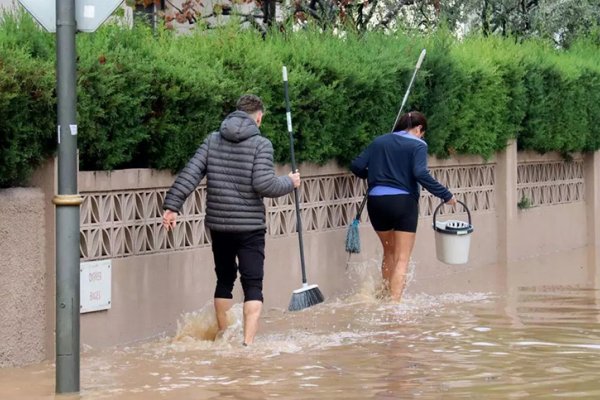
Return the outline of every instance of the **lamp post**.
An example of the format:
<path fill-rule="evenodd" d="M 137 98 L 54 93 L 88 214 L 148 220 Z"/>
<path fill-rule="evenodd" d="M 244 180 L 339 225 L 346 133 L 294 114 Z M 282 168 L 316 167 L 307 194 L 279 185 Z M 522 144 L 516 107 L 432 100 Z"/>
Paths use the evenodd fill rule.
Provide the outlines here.
<path fill-rule="evenodd" d="M 80 264 L 80 205 L 83 199 L 78 193 L 77 184 L 78 167 L 77 160 L 76 85 L 76 37 L 77 25 L 75 11 L 75 0 L 56 0 L 56 71 L 58 150 L 58 194 L 52 199 L 56 207 L 56 393 L 78 392 L 80 388 L 80 282 L 79 278 Z"/>
<path fill-rule="evenodd" d="M 76 35 L 77 31 L 94 32 L 113 12 L 124 0 L 18 0 L 21 4 L 48 32 L 56 32 L 56 82 L 57 104 L 58 166 L 58 190 L 53 200 L 56 210 L 56 393 L 79 392 L 80 388 L 80 209 L 83 198 L 78 194 L 77 181 L 78 172 L 76 111 L 77 107 L 76 68 Z"/>

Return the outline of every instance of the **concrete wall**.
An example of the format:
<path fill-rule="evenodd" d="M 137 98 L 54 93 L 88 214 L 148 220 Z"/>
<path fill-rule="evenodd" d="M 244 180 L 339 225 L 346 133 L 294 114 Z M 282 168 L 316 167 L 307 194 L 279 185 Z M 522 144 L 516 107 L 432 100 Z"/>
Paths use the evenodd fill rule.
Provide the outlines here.
<path fill-rule="evenodd" d="M 48 281 L 45 271 L 44 236 L 45 225 L 44 220 L 45 205 L 43 192 L 38 189 L 19 189 L 0 190 L 0 263 L 0 325 L 0 367 L 25 364 L 41 361 L 45 358 L 46 324 L 45 288 Z"/>
<path fill-rule="evenodd" d="M 527 259 L 558 256 L 585 246 L 590 246 L 589 265 L 598 265 L 600 241 L 600 153 L 584 155 L 584 196 L 574 201 L 522 209 L 517 208 L 517 165 L 524 160 L 528 162 L 549 161 L 561 164 L 560 158 L 518 154 L 514 143 L 487 163 L 495 168 L 493 180 L 474 189 L 460 179 L 454 182 L 459 197 L 478 196 L 487 204 L 472 213 L 474 227 L 469 264 L 449 267 L 436 259 L 431 215 L 420 218 L 413 258 L 417 274 L 408 291 L 432 293 L 501 290 L 529 279 L 538 269 L 530 268 L 518 276 L 501 266 Z M 50 164 L 36 173 L 34 184 L 40 189 L 13 189 L 0 191 L 1 241 L 0 305 L 5 312 L 0 318 L 0 366 L 26 364 L 54 356 L 54 207 L 51 202 L 56 189 L 54 164 Z M 147 254 L 103 256 L 112 260 L 112 301 L 110 310 L 81 314 L 81 343 L 95 348 L 128 343 L 165 334 L 173 334 L 183 313 L 197 310 L 212 300 L 215 279 L 210 245 L 206 243 L 187 249 L 172 250 L 157 247 Z M 367 221 L 360 224 L 362 251 L 349 257 L 344 248 L 347 225 L 304 233 L 308 282 L 317 284 L 328 299 L 340 296 L 359 285 L 361 267 L 377 272 L 381 258 L 381 245 Z M 84 196 L 142 203 L 149 199 L 160 203 L 160 197 L 141 197 L 156 189 L 168 187 L 174 178 L 169 173 L 147 170 L 128 170 L 111 172 L 82 172 L 79 176 L 79 188 Z M 300 261 L 297 234 L 267 236 L 265 272 L 265 307 L 286 308 L 293 290 L 301 286 Z M 153 228 L 160 219 L 159 212 L 152 211 L 139 219 L 102 222 L 106 204 L 113 204 L 111 200 L 96 206 L 99 222 L 93 226 L 82 222 L 82 229 L 96 229 L 103 238 L 115 239 L 114 225 Z M 333 165 L 321 166 L 301 165 L 302 177 L 312 177 L 311 190 L 331 191 L 340 189 L 330 183 L 345 171 Z M 487 164 L 477 158 L 462 157 L 454 160 L 430 160 L 430 167 L 462 170 Z M 568 264 L 555 275 L 569 277 L 568 282 L 600 282 L 600 275 L 590 269 L 571 270 Z M 330 204 L 316 204 L 323 209 L 360 201 L 360 196 L 344 195 Z M 278 204 L 274 207 L 284 216 L 293 207 L 288 204 Z M 237 302 L 242 299 L 239 285 L 235 294 Z M 279 166 L 278 173 L 285 173 L 290 166 Z M 319 187 L 317 176 L 328 182 Z M 456 217 L 463 220 L 466 215 L 459 212 Z M 538 273 L 547 273 L 541 264 Z M 134 195 L 126 197 L 130 190 Z"/>
<path fill-rule="evenodd" d="M 117 259 L 112 260 L 112 302 L 110 310 L 81 314 L 81 343 L 93 347 L 101 347 L 137 341 L 141 339 L 174 333 L 178 320 L 183 313 L 195 311 L 212 301 L 215 281 L 214 264 L 210 247 L 200 249 Z M 316 283 L 328 298 L 341 294 L 349 288 L 350 283 L 346 268 L 346 255 L 343 247 L 345 232 L 335 231 L 306 235 L 305 240 L 307 272 L 309 283 Z M 266 252 L 264 294 L 266 308 L 287 308 L 293 290 L 301 288 L 301 281 L 298 240 L 294 237 L 266 239 Z M 236 284 L 235 301 L 243 301 L 239 280 Z M 368 245 L 368 237 L 374 234 L 366 226 L 363 234 L 368 249 L 376 247 Z"/>
<path fill-rule="evenodd" d="M 129 343 L 150 337 L 173 333 L 177 326 L 177 318 L 184 312 L 189 312 L 200 309 L 211 296 L 213 290 L 212 255 L 209 248 L 196 250 L 127 258 L 112 260 L 112 302 L 110 310 L 81 314 L 81 343 L 93 347 L 103 347 L 120 343 Z"/>

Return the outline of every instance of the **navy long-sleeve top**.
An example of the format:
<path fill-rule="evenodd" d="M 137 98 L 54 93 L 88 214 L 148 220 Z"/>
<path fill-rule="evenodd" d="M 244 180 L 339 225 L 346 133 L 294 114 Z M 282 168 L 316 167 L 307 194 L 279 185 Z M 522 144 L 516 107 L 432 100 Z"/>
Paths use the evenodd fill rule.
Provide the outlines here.
<path fill-rule="evenodd" d="M 351 171 L 360 178 L 367 179 L 369 191 L 377 186 L 386 186 L 406 191 L 418 201 L 420 194 L 420 184 L 431 193 L 446 202 L 452 198 L 452 193 L 444 186 L 432 177 L 427 166 L 428 151 L 426 142 L 407 132 L 403 131 L 378 136 L 351 164 Z"/>

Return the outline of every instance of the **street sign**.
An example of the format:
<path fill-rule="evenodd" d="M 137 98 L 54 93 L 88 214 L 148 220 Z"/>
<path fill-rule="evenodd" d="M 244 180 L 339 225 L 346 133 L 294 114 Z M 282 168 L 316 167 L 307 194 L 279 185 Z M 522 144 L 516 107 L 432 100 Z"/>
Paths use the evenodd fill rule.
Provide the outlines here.
<path fill-rule="evenodd" d="M 124 0 L 75 0 L 77 30 L 83 32 L 93 32 L 110 16 Z M 56 0 L 19 0 L 22 6 L 49 32 L 56 32 Z"/>
<path fill-rule="evenodd" d="M 98 260 L 100 261 L 82 262 L 80 265 L 80 313 L 84 313 L 102 310 L 106 310 L 111 308 L 111 282 L 112 278 L 111 269 L 111 260 Z"/>

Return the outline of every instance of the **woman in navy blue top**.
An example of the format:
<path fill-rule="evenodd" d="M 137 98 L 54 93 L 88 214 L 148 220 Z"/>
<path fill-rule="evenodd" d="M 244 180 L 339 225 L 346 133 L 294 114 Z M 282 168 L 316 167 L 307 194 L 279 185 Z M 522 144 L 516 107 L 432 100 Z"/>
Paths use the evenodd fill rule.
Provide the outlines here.
<path fill-rule="evenodd" d="M 368 194 L 367 209 L 371 223 L 383 246 L 382 275 L 385 287 L 393 300 L 400 300 L 405 284 L 405 276 L 415 240 L 418 220 L 418 202 L 420 195 L 420 185 L 450 205 L 456 205 L 456 199 L 450 191 L 431 176 L 427 167 L 427 143 L 422 139 L 427 128 L 427 120 L 422 113 L 414 111 L 401 116 L 392 133 L 377 137 L 351 164 L 351 169 L 354 174 L 368 181 Z"/>

